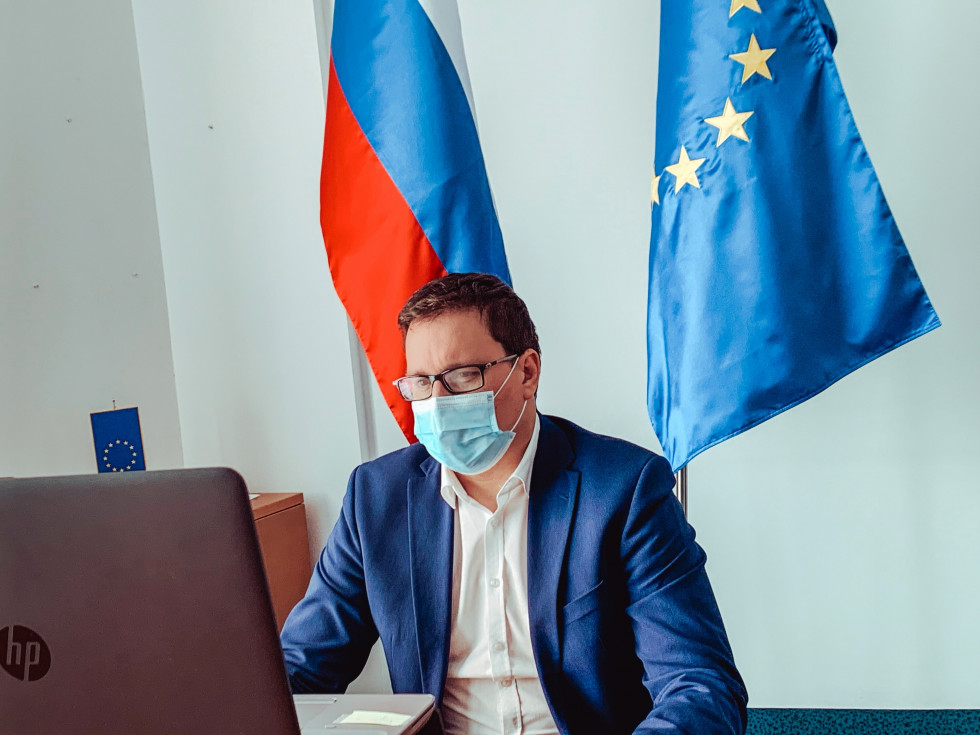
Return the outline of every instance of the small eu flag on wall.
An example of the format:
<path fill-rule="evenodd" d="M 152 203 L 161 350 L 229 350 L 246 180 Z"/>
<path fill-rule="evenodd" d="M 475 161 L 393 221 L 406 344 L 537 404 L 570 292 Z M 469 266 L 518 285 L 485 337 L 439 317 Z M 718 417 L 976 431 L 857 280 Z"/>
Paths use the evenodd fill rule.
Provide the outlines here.
<path fill-rule="evenodd" d="M 138 407 L 127 408 L 90 414 L 97 464 L 99 473 L 146 470 L 139 419 Z"/>

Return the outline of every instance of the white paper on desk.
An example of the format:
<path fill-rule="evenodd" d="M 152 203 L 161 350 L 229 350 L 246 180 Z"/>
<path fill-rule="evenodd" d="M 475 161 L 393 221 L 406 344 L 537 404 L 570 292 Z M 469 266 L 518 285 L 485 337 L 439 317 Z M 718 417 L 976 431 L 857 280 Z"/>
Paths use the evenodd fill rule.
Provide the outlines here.
<path fill-rule="evenodd" d="M 255 499 L 259 497 L 259 494 L 249 494 L 249 499 L 250 501 Z"/>
<path fill-rule="evenodd" d="M 412 716 L 399 713 L 378 711 L 354 710 L 353 712 L 336 720 L 335 724 L 355 724 L 376 725 L 399 726 L 410 720 Z"/>

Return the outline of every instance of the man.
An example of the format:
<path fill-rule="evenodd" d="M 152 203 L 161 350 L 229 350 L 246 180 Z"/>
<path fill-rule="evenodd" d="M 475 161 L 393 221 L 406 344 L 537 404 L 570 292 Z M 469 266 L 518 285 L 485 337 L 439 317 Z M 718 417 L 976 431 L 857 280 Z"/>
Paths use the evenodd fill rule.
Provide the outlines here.
<path fill-rule="evenodd" d="M 704 569 L 705 556 L 672 493 L 673 477 L 665 459 L 635 445 L 590 433 L 565 420 L 537 414 L 535 398 L 542 366 L 537 334 L 523 301 L 501 280 L 484 274 L 453 274 L 418 289 L 399 314 L 409 374 L 396 383 L 414 410 L 418 443 L 358 467 L 351 476 L 341 514 L 314 571 L 309 590 L 286 621 L 281 637 L 291 682 L 295 692 L 342 692 L 359 673 L 374 642 L 380 635 L 395 692 L 428 692 L 436 697 L 448 733 L 591 733 L 743 733 L 746 697 Z"/>

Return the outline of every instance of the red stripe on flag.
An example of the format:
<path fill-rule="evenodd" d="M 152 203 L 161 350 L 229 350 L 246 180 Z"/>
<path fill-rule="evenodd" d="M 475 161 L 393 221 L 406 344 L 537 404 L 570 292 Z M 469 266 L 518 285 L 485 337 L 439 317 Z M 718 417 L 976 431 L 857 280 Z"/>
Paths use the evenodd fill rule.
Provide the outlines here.
<path fill-rule="evenodd" d="M 339 82 L 331 58 L 321 185 L 321 224 L 334 286 L 351 319 L 385 399 L 400 427 L 410 441 L 415 441 L 411 405 L 400 397 L 392 381 L 405 374 L 405 358 L 396 316 L 409 296 L 428 281 L 447 274 L 408 205 L 380 162 L 351 111 Z"/>

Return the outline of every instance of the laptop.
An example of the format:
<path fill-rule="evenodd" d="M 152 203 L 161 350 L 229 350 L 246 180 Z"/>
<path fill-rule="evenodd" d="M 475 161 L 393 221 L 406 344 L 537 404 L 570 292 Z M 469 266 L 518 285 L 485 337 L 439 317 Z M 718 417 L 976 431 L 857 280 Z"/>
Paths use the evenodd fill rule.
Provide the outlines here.
<path fill-rule="evenodd" d="M 297 735 L 302 732 L 370 735 L 410 735 L 422 727 L 435 705 L 430 695 L 317 695 L 291 696 L 245 484 L 238 474 L 228 469 L 185 470 L 0 480 L 0 733 L 51 735 L 118 733 L 202 735 L 227 734 Z"/>

